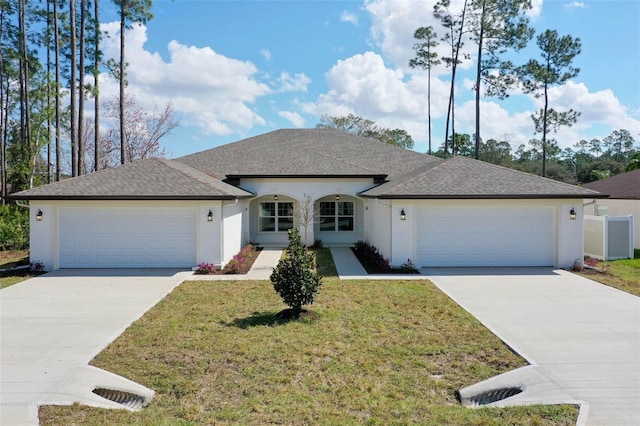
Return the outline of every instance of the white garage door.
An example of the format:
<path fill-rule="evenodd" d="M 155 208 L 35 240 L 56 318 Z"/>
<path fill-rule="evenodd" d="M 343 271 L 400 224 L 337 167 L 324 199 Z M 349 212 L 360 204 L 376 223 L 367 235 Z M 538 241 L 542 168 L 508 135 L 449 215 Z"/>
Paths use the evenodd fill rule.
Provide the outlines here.
<path fill-rule="evenodd" d="M 417 221 L 417 257 L 419 266 L 553 266 L 555 262 L 555 227 L 554 212 L 553 208 L 537 207 L 522 208 L 516 207 L 424 208 L 418 210 Z"/>
<path fill-rule="evenodd" d="M 196 209 L 162 208 L 79 208 L 77 209 L 61 209 L 59 213 L 59 259 L 61 268 L 103 268 L 170 267 L 191 267 L 195 265 L 196 253 Z"/>

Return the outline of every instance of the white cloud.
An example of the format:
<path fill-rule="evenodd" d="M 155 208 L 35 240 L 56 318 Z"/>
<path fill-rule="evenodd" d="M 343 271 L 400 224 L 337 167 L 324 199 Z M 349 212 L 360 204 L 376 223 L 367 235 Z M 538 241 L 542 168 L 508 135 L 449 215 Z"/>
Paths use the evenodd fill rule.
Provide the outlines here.
<path fill-rule="evenodd" d="M 324 114 L 334 116 L 342 116 L 351 113 L 372 120 L 385 127 L 406 129 L 417 140 L 427 140 L 427 82 L 423 75 L 407 76 L 400 70 L 386 67 L 381 56 L 372 52 L 366 52 L 338 62 L 326 73 L 327 92 L 319 96 L 315 102 L 303 104 L 303 112 L 320 116 Z M 431 90 L 432 98 L 432 118 L 440 118 L 446 114 L 449 89 L 449 83 L 437 80 L 432 81 Z"/>
<path fill-rule="evenodd" d="M 531 9 L 527 12 L 527 16 L 533 19 L 539 17 L 542 12 L 543 2 L 543 0 L 532 0 L 531 3 Z"/>
<path fill-rule="evenodd" d="M 569 81 L 565 85 L 553 87 L 549 90 L 549 102 L 551 107 L 561 111 L 573 109 L 581 113 L 575 128 L 582 129 L 594 123 L 607 124 L 614 130 L 619 129 L 627 129 L 634 135 L 640 134 L 640 120 L 633 118 L 631 112 L 619 102 L 614 93 L 608 89 L 591 93 L 584 83 Z M 538 99 L 534 101 L 537 107 L 542 107 L 542 100 Z"/>
<path fill-rule="evenodd" d="M 282 72 L 278 80 L 279 86 L 280 84 L 279 91 L 282 92 L 287 92 L 300 91 L 305 92 L 307 91 L 307 87 L 311 81 L 304 73 L 297 73 L 292 75 L 287 72 Z"/>
<path fill-rule="evenodd" d="M 256 125 L 263 125 L 266 121 L 249 106 L 259 98 L 271 93 L 268 85 L 257 80 L 258 70 L 252 62 L 229 58 L 219 54 L 209 47 L 186 46 L 174 40 L 168 44 L 169 61 L 165 61 L 159 54 L 146 51 L 144 45 L 147 39 L 146 26 L 134 25 L 132 29 L 127 31 L 126 59 L 129 64 L 127 71 L 127 78 L 129 83 L 128 92 L 136 96 L 136 100 L 144 106 L 149 107 L 154 103 L 159 105 L 172 102 L 175 110 L 182 118 L 181 125 L 199 127 L 204 133 L 221 135 L 244 131 Z M 105 38 L 103 45 L 106 59 L 117 58 L 119 54 L 118 35 L 118 23 L 110 23 L 103 26 L 111 34 L 112 38 Z M 104 99 L 117 93 L 117 86 L 113 80 L 103 77 L 101 90 Z"/>
<path fill-rule="evenodd" d="M 341 14 L 340 19 L 342 22 L 349 23 L 356 25 L 358 24 L 358 16 L 354 13 L 346 11 L 343 11 Z"/>
<path fill-rule="evenodd" d="M 572 1 L 574 2 L 566 3 L 564 4 L 564 8 L 567 9 L 583 9 L 588 7 L 584 2 L 578 1 Z"/>
<path fill-rule="evenodd" d="M 268 61 L 270 61 L 272 58 L 272 54 L 270 50 L 265 48 L 262 48 L 259 53 Z"/>
<path fill-rule="evenodd" d="M 295 112 L 289 111 L 278 111 L 278 115 L 284 118 L 290 122 L 296 127 L 301 128 L 305 126 L 306 120 L 299 114 Z"/>
<path fill-rule="evenodd" d="M 438 29 L 438 23 L 432 15 L 432 7 L 425 7 L 423 0 L 366 0 L 364 8 L 369 12 L 372 23 L 371 38 L 378 49 L 338 61 L 326 74 L 327 90 L 312 103 L 302 104 L 306 113 L 319 115 L 326 114 L 337 116 L 352 113 L 376 121 L 380 126 L 405 128 L 417 141 L 426 141 L 426 71 L 407 68 L 408 61 L 414 54 L 412 47 L 415 42 L 412 31 L 421 26 L 432 25 Z M 639 121 L 616 98 L 613 92 L 608 90 L 591 93 L 584 84 L 570 84 L 552 90 L 552 96 L 557 97 L 556 108 L 571 107 L 582 112 L 579 122 L 571 128 L 563 128 L 554 136 L 562 146 L 570 146 L 580 139 L 607 136 L 594 133 L 625 128 L 636 134 L 640 133 Z M 481 132 L 483 139 L 508 137 L 514 147 L 534 137 L 531 113 L 540 107 L 540 100 L 514 92 L 510 100 L 504 101 L 484 97 L 481 104 Z M 456 86 L 456 131 L 473 134 L 475 125 L 475 104 L 472 100 L 473 76 L 464 68 L 473 65 L 468 60 L 461 69 Z M 432 71 L 432 117 L 434 121 L 434 139 L 440 143 L 443 137 L 449 90 L 450 71 L 441 66 Z M 528 16 L 534 19 L 542 13 L 543 0 L 533 0 Z M 452 0 L 451 10 L 461 7 L 462 0 Z M 447 49 L 446 44 L 442 43 L 440 49 Z"/>

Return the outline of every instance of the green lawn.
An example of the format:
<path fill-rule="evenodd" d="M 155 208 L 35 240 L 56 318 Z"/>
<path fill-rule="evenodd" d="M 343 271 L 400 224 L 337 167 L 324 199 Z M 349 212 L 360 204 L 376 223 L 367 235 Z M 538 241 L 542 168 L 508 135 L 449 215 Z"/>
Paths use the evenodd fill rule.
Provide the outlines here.
<path fill-rule="evenodd" d="M 6 269 L 18 266 L 27 265 L 29 264 L 28 250 L 21 250 L 17 251 L 0 251 L 0 269 Z M 4 272 L 0 272 L 0 289 L 7 287 L 38 275 L 33 273 L 28 270 L 16 270 L 18 271 Z"/>
<path fill-rule="evenodd" d="M 640 297 L 640 250 L 635 249 L 634 252 L 634 259 L 623 259 L 614 261 L 598 262 L 597 266 L 607 272 L 599 272 L 586 269 L 578 273 L 588 278 Z"/>
<path fill-rule="evenodd" d="M 222 282 L 186 282 L 140 319 L 91 363 L 155 389 L 156 395 L 150 406 L 137 413 L 75 406 L 69 407 L 49 406 L 40 408 L 41 425 L 100 425 L 307 424 L 334 425 L 365 424 L 380 425 L 403 424 L 446 425 L 574 425 L 577 418 L 577 408 L 573 406 L 544 406 L 473 410 L 460 406 L 455 397 L 455 390 L 526 364 L 496 337 L 427 281 L 339 281 L 326 250 L 318 252 L 318 264 L 325 278 L 315 304 L 310 307 L 317 315 L 293 322 L 279 322 L 274 315 L 284 307 L 268 281 Z"/>

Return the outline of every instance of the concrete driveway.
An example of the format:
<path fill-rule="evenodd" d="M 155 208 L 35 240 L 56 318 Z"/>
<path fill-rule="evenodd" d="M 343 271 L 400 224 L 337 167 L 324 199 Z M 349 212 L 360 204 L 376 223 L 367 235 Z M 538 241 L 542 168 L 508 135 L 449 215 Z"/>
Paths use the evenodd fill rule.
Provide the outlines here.
<path fill-rule="evenodd" d="M 614 289 L 565 271 L 542 268 L 493 269 L 489 268 L 455 269 L 434 268 L 423 271 L 435 284 L 461 306 L 473 315 L 518 353 L 529 361 L 531 365 L 461 390 L 461 396 L 468 399 L 495 389 L 514 387 L 520 388 L 524 392 L 493 404 L 498 405 L 516 405 L 538 403 L 577 403 L 582 405 L 578 424 L 615 426 L 620 425 L 640 425 L 640 298 Z"/>
<path fill-rule="evenodd" d="M 153 394 L 151 390 L 108 372 L 87 365 L 90 360 L 126 329 L 129 325 L 162 299 L 191 273 L 172 270 L 60 270 L 0 290 L 0 425 L 38 425 L 38 406 L 49 404 L 70 404 L 77 401 L 96 406 L 122 406 L 92 393 L 96 387 L 126 391 L 150 399 Z"/>

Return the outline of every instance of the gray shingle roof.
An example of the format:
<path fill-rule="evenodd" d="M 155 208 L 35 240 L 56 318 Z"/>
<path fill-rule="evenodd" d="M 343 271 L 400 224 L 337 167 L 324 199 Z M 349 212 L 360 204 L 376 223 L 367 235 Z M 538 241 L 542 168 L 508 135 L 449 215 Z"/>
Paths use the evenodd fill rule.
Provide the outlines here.
<path fill-rule="evenodd" d="M 223 182 L 185 165 L 174 161 L 161 159 L 145 159 L 126 164 L 115 168 L 111 168 L 12 194 L 12 198 L 19 199 L 175 199 L 179 200 L 196 199 L 226 199 L 251 196 L 249 192 Z"/>
<path fill-rule="evenodd" d="M 445 160 L 331 129 L 286 129 L 271 132 L 172 160 L 154 159 L 143 160 L 20 192 L 11 196 L 16 199 L 227 199 L 253 196 L 250 192 L 224 182 L 225 178 L 256 176 L 263 177 L 355 177 L 387 178 L 387 182 L 363 192 L 364 196 L 386 198 L 593 198 L 603 196 L 597 192 L 510 169 L 462 157 Z"/>
<path fill-rule="evenodd" d="M 609 194 L 609 198 L 616 199 L 640 199 L 640 169 L 620 174 L 604 179 L 584 184 L 583 187 L 586 188 L 604 193 Z"/>
<path fill-rule="evenodd" d="M 413 151 L 400 148 L 371 139 L 350 135 L 334 129 L 282 129 L 179 158 L 175 160 L 222 179 L 229 176 L 381 176 L 388 175 L 390 179 L 404 174 L 426 163 L 440 161 L 440 159 Z"/>
<path fill-rule="evenodd" d="M 428 164 L 404 176 L 363 192 L 364 196 L 384 198 L 448 199 L 453 198 L 592 198 L 602 196 L 597 192 L 523 172 L 464 157 L 454 157 L 439 163 Z"/>

